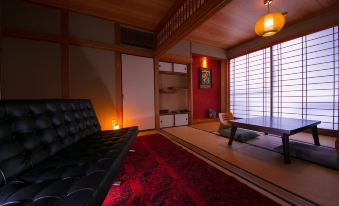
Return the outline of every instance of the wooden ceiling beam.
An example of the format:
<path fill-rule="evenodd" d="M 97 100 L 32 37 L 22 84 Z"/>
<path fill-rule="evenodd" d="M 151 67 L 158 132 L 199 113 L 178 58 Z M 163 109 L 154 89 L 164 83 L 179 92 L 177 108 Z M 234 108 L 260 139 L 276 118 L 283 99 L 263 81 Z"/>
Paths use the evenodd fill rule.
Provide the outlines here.
<path fill-rule="evenodd" d="M 196 10 L 192 12 L 186 21 L 178 26 L 175 31 L 160 44 L 158 41 L 157 48 L 155 54 L 156 57 L 160 57 L 162 55 L 169 49 L 190 33 L 196 28 L 225 6 L 227 4 L 231 2 L 231 0 L 205 0 L 201 6 Z M 161 21 L 161 25 L 158 26 L 157 31 L 156 37 L 159 38 L 159 33 L 174 16 L 176 11 L 171 9 L 172 15 L 166 15 L 165 17 L 167 21 Z M 175 5 L 176 9 L 180 9 L 184 2 L 187 1 L 183 0 L 180 5 Z M 190 4 L 193 2 L 189 0 Z M 189 13 L 193 11 L 189 10 Z M 156 40 L 159 41 L 159 39 Z"/>

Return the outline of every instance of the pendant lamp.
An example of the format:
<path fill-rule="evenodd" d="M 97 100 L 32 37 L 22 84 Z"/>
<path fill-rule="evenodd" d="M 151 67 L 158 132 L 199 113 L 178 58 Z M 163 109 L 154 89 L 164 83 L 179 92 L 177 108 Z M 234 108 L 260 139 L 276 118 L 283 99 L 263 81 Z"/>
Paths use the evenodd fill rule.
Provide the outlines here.
<path fill-rule="evenodd" d="M 284 15 L 280 12 L 270 12 L 270 4 L 271 4 L 273 0 L 264 0 L 264 4 L 268 6 L 268 13 L 267 13 L 259 18 L 256 22 L 255 26 L 255 30 L 256 34 L 260 36 L 267 37 L 272 36 L 279 32 L 283 27 L 285 23 L 285 19 Z"/>

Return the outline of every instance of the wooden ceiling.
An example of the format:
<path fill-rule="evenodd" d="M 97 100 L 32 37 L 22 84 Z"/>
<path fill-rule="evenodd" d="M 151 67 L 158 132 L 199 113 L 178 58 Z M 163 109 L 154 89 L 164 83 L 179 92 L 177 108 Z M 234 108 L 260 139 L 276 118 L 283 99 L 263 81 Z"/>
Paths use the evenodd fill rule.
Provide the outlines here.
<path fill-rule="evenodd" d="M 222 48 L 229 48 L 255 38 L 257 37 L 254 31 L 254 26 L 256 21 L 259 17 L 267 12 L 267 6 L 263 5 L 263 0 L 233 0 L 222 9 L 196 29 L 186 38 L 192 41 L 212 46 Z M 289 12 L 287 13 L 285 26 L 287 26 L 303 19 L 315 13 L 324 11 L 334 5 L 338 4 L 339 0 L 273 0 L 271 11 Z"/>
<path fill-rule="evenodd" d="M 28 1 L 60 8 L 107 19 L 119 22 L 128 25 L 154 32 L 161 21 L 171 9 L 179 0 L 28 0 Z M 186 37 L 186 39 L 199 43 L 221 48 L 229 48 L 257 37 L 254 31 L 254 26 L 255 22 L 259 17 L 267 12 L 267 7 L 263 4 L 263 0 L 233 0 L 206 21 Z M 315 13 L 322 12 L 334 5 L 338 5 L 339 0 L 274 0 L 270 11 L 288 12 L 286 19 L 286 26 L 290 25 L 305 18 Z"/>
<path fill-rule="evenodd" d="M 59 8 L 99 17 L 119 22 L 124 24 L 151 31 L 154 31 L 161 20 L 170 9 L 176 0 L 28 0 L 31 2 L 42 4 Z"/>

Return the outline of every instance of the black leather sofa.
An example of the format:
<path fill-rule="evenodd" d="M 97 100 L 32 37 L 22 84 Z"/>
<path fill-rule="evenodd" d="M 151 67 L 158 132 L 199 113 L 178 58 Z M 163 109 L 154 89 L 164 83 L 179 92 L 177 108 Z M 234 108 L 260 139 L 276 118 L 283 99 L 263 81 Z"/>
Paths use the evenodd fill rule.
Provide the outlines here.
<path fill-rule="evenodd" d="M 122 164 L 124 158 L 133 142 L 138 131 L 137 127 L 126 128 L 114 131 L 101 131 L 96 115 L 89 100 L 5 100 L 0 102 L 0 205 L 65 205 L 69 206 L 92 205 L 97 205 L 101 204 L 115 176 Z"/>

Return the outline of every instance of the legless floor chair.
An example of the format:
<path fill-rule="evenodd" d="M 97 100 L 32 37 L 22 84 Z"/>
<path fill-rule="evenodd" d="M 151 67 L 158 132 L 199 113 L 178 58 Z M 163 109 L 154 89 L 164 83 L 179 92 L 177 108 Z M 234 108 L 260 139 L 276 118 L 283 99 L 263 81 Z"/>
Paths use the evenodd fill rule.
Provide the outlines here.
<path fill-rule="evenodd" d="M 220 130 L 227 128 L 230 128 L 232 125 L 230 121 L 228 120 L 234 120 L 233 114 L 230 112 L 226 112 L 228 113 L 221 113 L 217 114 L 219 115 L 220 124 L 219 129 Z"/>

